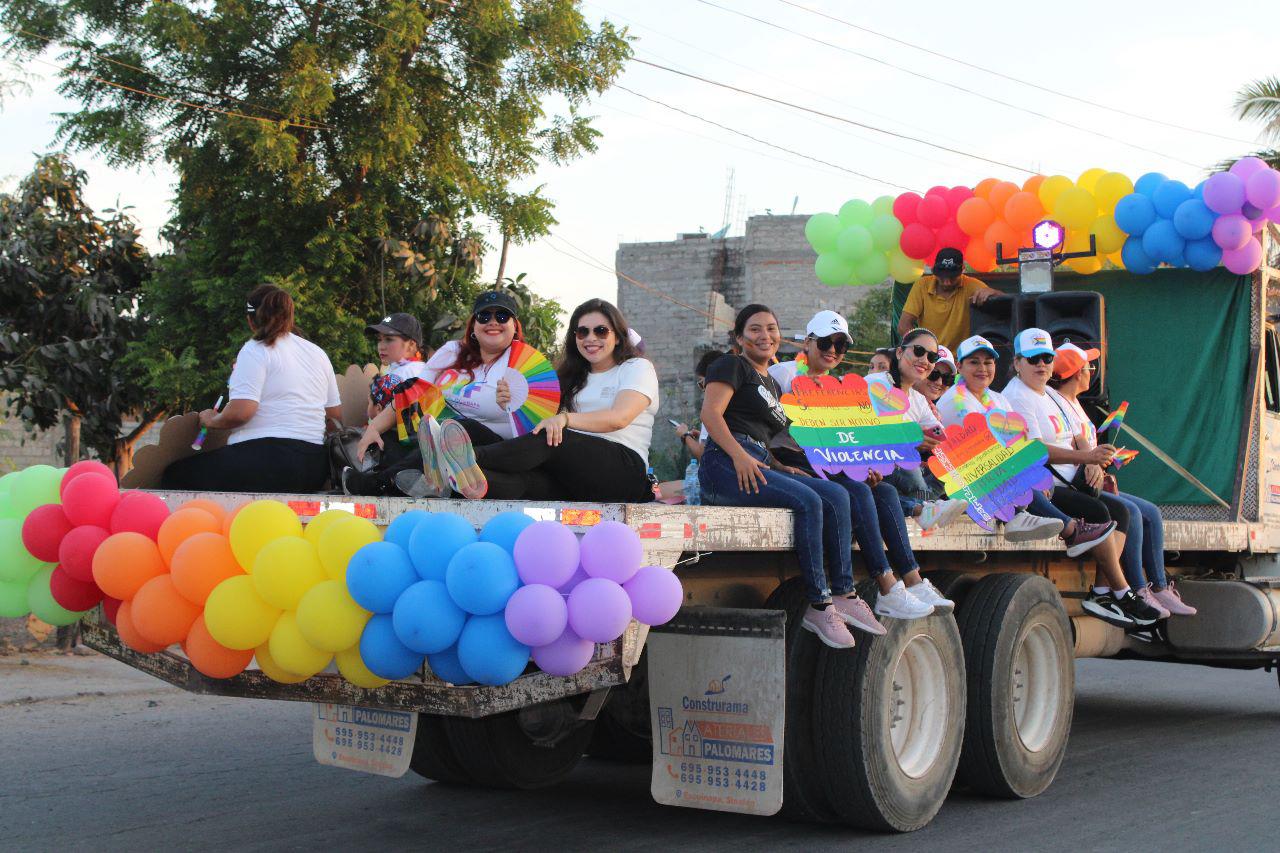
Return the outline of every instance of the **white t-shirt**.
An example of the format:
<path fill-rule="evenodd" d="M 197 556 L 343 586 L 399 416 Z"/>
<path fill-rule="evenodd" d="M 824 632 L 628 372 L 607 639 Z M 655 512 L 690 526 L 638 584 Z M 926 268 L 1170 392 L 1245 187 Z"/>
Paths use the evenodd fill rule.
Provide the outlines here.
<path fill-rule="evenodd" d="M 1023 415 L 1028 425 L 1028 438 L 1041 440 L 1047 446 L 1074 450 L 1073 434 L 1074 426 L 1070 417 L 1066 415 L 1050 395 L 1055 393 L 1050 389 L 1038 394 L 1023 383 L 1018 377 L 1014 377 L 1006 386 L 1003 393 L 1016 411 Z M 1074 464 L 1060 463 L 1052 466 L 1068 483 L 1075 477 L 1078 466 Z"/>
<path fill-rule="evenodd" d="M 961 401 L 964 408 L 963 414 L 958 410 L 955 402 L 959 385 L 946 390 L 935 404 L 944 426 L 962 423 L 966 414 L 972 413 L 984 414 L 987 410 L 975 394 L 966 389 Z M 987 389 L 986 394 L 991 409 L 1011 411 L 1013 407 L 1002 393 Z"/>
<path fill-rule="evenodd" d="M 325 432 L 325 408 L 341 405 L 334 369 L 326 353 L 314 343 L 290 333 L 279 338 L 270 346 L 256 340 L 248 340 L 239 351 L 229 382 L 228 400 L 250 400 L 258 403 L 258 409 L 250 420 L 229 435 L 228 445 L 262 438 L 287 438 L 322 444 Z"/>
<path fill-rule="evenodd" d="M 1082 449 L 1095 449 L 1098 445 L 1097 429 L 1088 417 L 1078 400 L 1068 398 L 1053 389 L 1046 389 L 1052 398 L 1064 408 L 1070 420 L 1071 429 L 1074 435 L 1079 436 Z"/>
<path fill-rule="evenodd" d="M 496 402 L 497 383 L 505 375 L 510 354 L 509 348 L 489 366 L 481 365 L 471 371 L 458 371 L 452 367 L 457 361 L 460 345 L 458 341 L 450 341 L 437 350 L 428 362 L 424 378 L 441 388 L 445 403 L 460 417 L 480 422 L 502 438 L 512 438 L 516 435 L 510 414 Z"/>
<path fill-rule="evenodd" d="M 795 361 L 778 362 L 769 366 L 768 372 L 778 383 L 783 394 L 791 393 L 792 388 L 792 384 L 795 378 L 798 374 L 798 367 Z"/>
<path fill-rule="evenodd" d="M 925 430 L 932 428 L 941 428 L 941 424 L 934 415 L 927 399 L 914 388 L 909 388 L 908 392 L 909 408 L 905 416 L 909 420 L 916 422 Z M 887 385 L 891 388 L 895 387 L 891 375 L 887 372 L 871 373 L 865 377 L 868 383 L 875 381 Z"/>
<path fill-rule="evenodd" d="M 617 442 L 633 450 L 648 464 L 648 454 L 655 419 L 659 406 L 659 384 L 654 366 L 645 358 L 633 358 L 608 370 L 589 374 L 586 383 L 574 398 L 572 412 L 588 413 L 612 409 L 618 393 L 625 390 L 637 391 L 649 399 L 649 404 L 631 423 L 619 430 L 607 433 L 593 433 L 582 430 L 576 431 Z"/>

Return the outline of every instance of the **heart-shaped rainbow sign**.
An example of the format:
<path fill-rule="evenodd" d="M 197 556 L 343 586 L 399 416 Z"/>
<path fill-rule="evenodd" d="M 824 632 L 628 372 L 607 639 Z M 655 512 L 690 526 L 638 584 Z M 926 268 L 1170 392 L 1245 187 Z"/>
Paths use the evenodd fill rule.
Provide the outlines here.
<path fill-rule="evenodd" d="M 909 399 L 907 394 L 901 390 L 878 381 L 867 382 L 867 389 L 873 409 L 877 416 L 897 415 L 906 413 L 909 409 Z"/>
<path fill-rule="evenodd" d="M 1009 412 L 998 410 L 989 411 L 986 415 L 987 422 L 992 434 L 1002 446 L 1009 447 L 1027 434 L 1028 428 L 1024 417 L 1016 412 Z"/>

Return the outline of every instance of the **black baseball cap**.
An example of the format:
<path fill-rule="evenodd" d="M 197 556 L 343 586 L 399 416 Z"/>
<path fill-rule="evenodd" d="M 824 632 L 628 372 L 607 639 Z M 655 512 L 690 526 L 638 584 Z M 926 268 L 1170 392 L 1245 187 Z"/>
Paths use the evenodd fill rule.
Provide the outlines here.
<path fill-rule="evenodd" d="M 418 319 L 409 313 L 393 313 L 375 324 L 371 324 L 366 327 L 366 332 L 373 334 L 383 334 L 396 335 L 414 341 L 421 348 L 423 339 L 422 327 Z"/>
<path fill-rule="evenodd" d="M 959 275 L 963 272 L 964 260 L 962 252 L 958 249 L 947 247 L 938 251 L 931 271 L 935 277 L 951 278 Z"/>
<path fill-rule="evenodd" d="M 518 305 L 512 296 L 503 290 L 487 290 L 478 296 L 473 307 L 473 315 L 485 309 L 504 309 L 514 316 L 519 316 Z"/>

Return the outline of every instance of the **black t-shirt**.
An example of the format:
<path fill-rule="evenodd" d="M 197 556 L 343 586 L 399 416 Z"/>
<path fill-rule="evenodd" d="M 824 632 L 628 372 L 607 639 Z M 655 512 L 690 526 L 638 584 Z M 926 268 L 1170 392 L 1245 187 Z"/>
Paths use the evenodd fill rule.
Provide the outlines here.
<path fill-rule="evenodd" d="M 731 432 L 744 434 L 766 444 L 772 436 L 786 427 L 788 423 L 785 413 L 778 400 L 782 391 L 773 376 L 759 374 L 744 357 L 727 353 L 710 365 L 705 378 L 707 383 L 718 382 L 730 385 L 734 390 L 724 413 L 724 418 Z"/>

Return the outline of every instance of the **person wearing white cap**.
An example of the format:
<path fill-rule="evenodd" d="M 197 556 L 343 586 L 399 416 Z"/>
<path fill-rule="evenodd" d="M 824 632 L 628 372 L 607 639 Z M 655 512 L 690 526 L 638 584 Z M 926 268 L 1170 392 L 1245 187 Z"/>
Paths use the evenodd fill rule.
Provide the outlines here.
<path fill-rule="evenodd" d="M 1117 491 L 1112 493 L 1104 489 L 1099 496 L 1116 519 L 1125 514 L 1128 519 L 1120 560 L 1130 586 L 1142 600 L 1160 612 L 1163 618 L 1173 615 L 1195 615 L 1196 609 L 1184 603 L 1165 572 L 1163 546 L 1164 536 L 1163 523 L 1158 507 L 1135 495 Z M 1098 445 L 1097 431 L 1080 404 L 1078 395 L 1088 390 L 1093 378 L 1094 364 L 1101 354 L 1097 348 L 1084 349 L 1070 342 L 1065 342 L 1055 350 L 1054 376 L 1050 381 L 1048 395 L 1063 408 L 1065 416 L 1070 419 L 1077 446 L 1084 450 Z M 1084 475 L 1089 483 L 1100 484 L 1107 475 L 1097 465 L 1084 465 Z M 1123 505 L 1124 512 L 1117 512 L 1117 504 Z"/>
<path fill-rule="evenodd" d="M 1074 529 L 1067 538 L 1069 556 L 1078 556 L 1082 542 L 1072 543 L 1072 539 L 1091 532 L 1090 524 L 1104 525 L 1103 541 L 1093 544 L 1091 552 L 1097 562 L 1095 584 L 1082 606 L 1089 614 L 1123 627 L 1151 625 L 1159 618 L 1159 612 L 1136 595 L 1130 588 L 1119 561 L 1120 544 L 1111 534 L 1120 526 L 1106 505 L 1096 497 L 1096 490 L 1074 485 L 1077 469 L 1085 464 L 1106 465 L 1116 450 L 1105 444 L 1089 449 L 1077 449 L 1070 420 L 1049 395 L 1047 386 L 1056 356 L 1049 333 L 1040 328 L 1029 328 L 1016 335 L 1014 345 L 1016 375 L 1004 389 L 1004 395 L 1027 422 L 1028 438 L 1041 440 L 1047 449 L 1049 467 L 1064 484 L 1053 489 L 1050 500 L 1056 507 L 1075 519 Z"/>
<path fill-rule="evenodd" d="M 836 311 L 824 310 L 816 313 L 807 325 L 802 351 L 809 375 L 825 375 L 834 370 L 840 363 L 852 342 L 846 319 Z M 777 381 L 783 393 L 790 393 L 792 382 L 799 373 L 800 357 L 795 360 L 775 363 L 769 367 L 769 374 Z"/>

